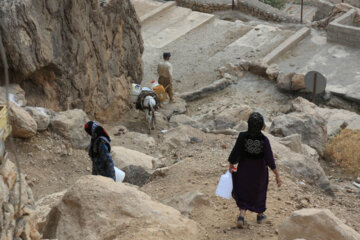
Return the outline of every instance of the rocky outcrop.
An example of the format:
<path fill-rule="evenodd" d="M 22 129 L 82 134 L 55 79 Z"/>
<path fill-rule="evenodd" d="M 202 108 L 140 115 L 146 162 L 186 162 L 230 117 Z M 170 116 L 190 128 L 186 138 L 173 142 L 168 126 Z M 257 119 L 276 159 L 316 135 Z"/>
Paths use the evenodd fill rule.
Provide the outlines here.
<path fill-rule="evenodd" d="M 276 161 L 276 164 L 287 167 L 293 175 L 300 177 L 309 183 L 317 185 L 327 193 L 331 195 L 333 194 L 330 183 L 326 175 L 319 162 L 319 155 L 317 155 L 315 150 L 303 144 L 303 149 L 302 153 L 298 153 L 293 151 L 281 143 L 284 140 L 271 136 L 273 135 L 267 135 L 270 141 L 272 149 L 274 153 Z"/>
<path fill-rule="evenodd" d="M 300 238 L 307 239 L 320 240 L 324 239 L 329 240 L 356 240 L 360 239 L 360 234 L 351 228 L 340 221 L 330 210 L 326 209 L 301 209 L 303 210 L 296 211 L 289 217 L 283 222 L 279 229 L 279 240 L 290 240 Z"/>
<path fill-rule="evenodd" d="M 47 224 L 44 230 L 43 238 L 64 240 L 87 239 L 117 239 L 128 240 L 132 239 L 167 240 L 170 235 L 172 239 L 194 240 L 200 238 L 200 230 L 198 226 L 195 222 L 184 217 L 177 210 L 154 201 L 146 194 L 133 187 L 127 185 L 123 183 L 116 183 L 111 179 L 98 176 L 86 176 L 79 179 L 66 193 L 59 204 L 52 209 L 48 218 Z"/>
<path fill-rule="evenodd" d="M 325 119 L 321 116 L 317 114 L 312 114 L 301 112 L 293 112 L 291 113 L 274 118 L 272 124 L 270 128 L 270 132 L 275 135 L 285 137 L 294 134 L 300 134 L 303 142 L 304 143 L 314 148 L 318 151 L 320 155 L 323 155 L 324 153 L 327 141 L 327 129 L 326 127 L 327 123 Z"/>
<path fill-rule="evenodd" d="M 354 112 L 349 111 L 341 109 L 336 109 L 322 108 L 318 107 L 314 104 L 303 98 L 299 97 L 292 101 L 292 110 L 296 112 L 304 113 L 313 115 L 318 114 L 327 120 L 327 130 L 328 136 L 333 136 L 339 133 L 344 128 L 355 130 L 360 129 L 360 115 Z"/>
<path fill-rule="evenodd" d="M 0 167 L 0 214 L 1 218 L 0 223 L 0 239 L 15 239 L 14 236 L 18 239 L 40 240 L 40 235 L 37 230 L 37 225 L 36 218 L 34 214 L 35 210 L 36 210 L 32 192 L 23 175 L 19 176 L 16 169 L 15 165 L 7 159 Z M 21 193 L 19 190 L 21 184 Z"/>
<path fill-rule="evenodd" d="M 87 147 L 90 142 L 90 138 L 84 130 L 84 124 L 89 121 L 89 120 L 85 112 L 79 109 L 75 109 L 67 111 L 56 113 L 54 117 L 51 120 L 50 126 L 51 130 L 70 141 L 75 148 L 83 149 Z"/>
<path fill-rule="evenodd" d="M 56 111 L 61 111 L 78 107 L 97 119 L 110 121 L 123 112 L 127 104 L 131 81 L 140 82 L 142 78 L 142 61 L 143 43 L 140 32 L 140 24 L 133 6 L 129 0 L 110 0 L 106 1 L 90 0 L 81 0 L 77 1 L 67 0 L 52 1 L 38 0 L 23 1 L 19 0 L 5 0 L 0 2 L 0 12 L 2 23 L 0 30 L 7 55 L 12 81 L 19 83 L 26 93 L 28 105 L 50 108 Z"/>

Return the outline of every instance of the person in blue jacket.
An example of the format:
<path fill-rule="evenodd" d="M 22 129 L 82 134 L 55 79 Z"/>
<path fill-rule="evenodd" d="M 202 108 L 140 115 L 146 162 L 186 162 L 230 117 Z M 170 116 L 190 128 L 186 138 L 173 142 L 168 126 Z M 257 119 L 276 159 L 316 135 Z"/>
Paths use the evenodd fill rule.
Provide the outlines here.
<path fill-rule="evenodd" d="M 115 175 L 114 163 L 110 154 L 111 149 L 110 144 L 111 139 L 103 127 L 100 126 L 97 122 L 93 121 L 89 121 L 84 125 L 85 130 L 91 137 L 91 141 L 88 153 L 92 161 L 92 175 L 99 175 L 111 178 L 115 181 L 116 180 Z"/>

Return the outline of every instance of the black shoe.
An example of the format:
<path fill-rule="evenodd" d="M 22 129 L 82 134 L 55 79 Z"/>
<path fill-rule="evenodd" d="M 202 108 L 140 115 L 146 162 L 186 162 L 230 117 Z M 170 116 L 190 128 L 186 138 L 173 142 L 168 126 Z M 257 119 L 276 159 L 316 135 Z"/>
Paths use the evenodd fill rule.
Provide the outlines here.
<path fill-rule="evenodd" d="M 240 216 L 239 215 L 237 222 L 237 227 L 239 228 L 243 228 L 245 224 L 244 223 L 244 217 Z"/>
<path fill-rule="evenodd" d="M 257 223 L 260 224 L 268 217 L 264 214 L 261 215 L 259 215 L 261 216 L 257 215 Z"/>

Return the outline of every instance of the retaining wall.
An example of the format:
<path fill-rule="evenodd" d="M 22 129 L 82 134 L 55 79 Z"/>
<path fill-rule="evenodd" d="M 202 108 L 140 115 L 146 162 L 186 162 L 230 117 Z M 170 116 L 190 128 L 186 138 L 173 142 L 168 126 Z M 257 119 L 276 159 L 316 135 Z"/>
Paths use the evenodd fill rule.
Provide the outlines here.
<path fill-rule="evenodd" d="M 183 7 L 189 8 L 193 10 L 194 11 L 198 11 L 206 13 L 211 13 L 217 11 L 222 11 L 232 9 L 232 4 L 230 0 L 227 1 L 211 0 L 206 1 L 202 0 L 176 0 L 177 5 Z"/>
<path fill-rule="evenodd" d="M 327 40 L 331 42 L 334 42 L 346 45 L 357 48 L 360 48 L 360 27 L 358 27 L 354 26 L 354 19 L 356 15 L 356 11 L 355 9 L 351 9 L 346 13 L 333 21 L 328 25 L 327 30 Z"/>
<path fill-rule="evenodd" d="M 294 18 L 279 10 L 267 4 L 261 2 L 257 0 L 234 0 L 235 4 L 235 9 L 266 21 L 285 22 L 297 23 L 300 21 Z M 176 0 L 177 5 L 180 6 L 189 8 L 193 10 L 207 13 L 211 13 L 217 11 L 221 11 L 228 10 L 232 9 L 232 0 Z"/>
<path fill-rule="evenodd" d="M 314 17 L 313 16 L 313 21 L 318 21 L 325 18 L 329 16 L 332 11 L 333 7 L 334 9 L 334 4 L 329 2 L 330 1 L 322 0 L 305 0 L 304 3 L 312 6 L 317 7 L 317 10 Z"/>
<path fill-rule="evenodd" d="M 284 22 L 299 23 L 300 21 L 299 20 L 292 17 L 279 10 L 257 0 L 237 0 L 237 9 L 241 11 L 251 15 L 267 21 Z"/>

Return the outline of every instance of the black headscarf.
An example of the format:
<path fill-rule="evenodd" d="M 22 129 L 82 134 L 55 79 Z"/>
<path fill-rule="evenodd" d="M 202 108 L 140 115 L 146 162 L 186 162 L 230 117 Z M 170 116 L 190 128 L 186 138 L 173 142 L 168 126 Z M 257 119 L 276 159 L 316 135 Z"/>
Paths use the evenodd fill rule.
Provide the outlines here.
<path fill-rule="evenodd" d="M 259 113 L 258 112 L 254 112 L 249 116 L 248 123 L 248 131 L 244 134 L 243 135 L 243 148 L 246 155 L 250 157 L 257 158 L 263 157 L 264 153 L 265 137 L 262 133 L 261 131 L 264 125 L 264 120 L 263 116 Z"/>
<path fill-rule="evenodd" d="M 89 151 L 89 156 L 91 157 L 95 157 L 97 153 L 97 149 L 99 141 L 103 141 L 108 147 L 110 152 L 110 141 L 111 141 L 110 137 L 104 128 L 94 121 L 90 121 L 86 123 L 84 127 L 85 131 L 91 136 L 91 141 Z"/>
<path fill-rule="evenodd" d="M 248 122 L 248 131 L 240 133 L 235 145 L 230 155 L 228 160 L 231 164 L 235 164 L 244 159 L 261 159 L 264 155 L 265 141 L 265 137 L 261 131 L 264 125 L 264 120 L 261 114 L 257 112 L 253 112 L 249 117 Z"/>

